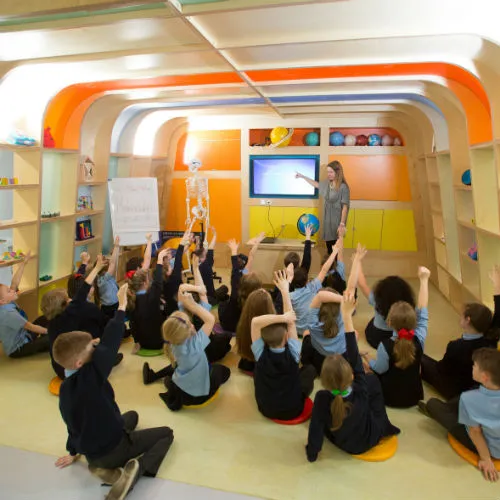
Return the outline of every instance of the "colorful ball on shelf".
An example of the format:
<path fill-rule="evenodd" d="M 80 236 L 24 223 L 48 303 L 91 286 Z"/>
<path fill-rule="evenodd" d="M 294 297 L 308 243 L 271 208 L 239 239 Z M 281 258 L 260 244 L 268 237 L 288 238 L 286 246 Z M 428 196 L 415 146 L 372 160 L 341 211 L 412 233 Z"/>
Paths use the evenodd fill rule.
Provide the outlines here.
<path fill-rule="evenodd" d="M 293 127 L 289 129 L 285 127 L 276 127 L 271 131 L 270 136 L 271 142 L 273 147 L 284 147 L 288 146 L 291 140 L 294 131 Z"/>
<path fill-rule="evenodd" d="M 388 134 L 386 134 L 382 136 L 382 146 L 392 146 L 394 142 L 394 138 L 390 135 Z"/>
<path fill-rule="evenodd" d="M 478 255 L 477 246 L 475 243 L 468 251 L 467 253 L 470 258 L 475 261 L 479 260 L 478 259 Z"/>
<path fill-rule="evenodd" d="M 304 213 L 299 218 L 297 222 L 297 228 L 300 234 L 305 235 L 306 226 L 312 225 L 312 234 L 315 234 L 319 230 L 320 224 L 319 220 L 314 214 Z"/>
<path fill-rule="evenodd" d="M 402 146 L 402 141 L 399 137 L 395 137 L 393 143 L 394 146 Z"/>
<path fill-rule="evenodd" d="M 352 134 L 346 134 L 344 142 L 345 146 L 355 146 L 356 144 L 356 136 Z"/>
<path fill-rule="evenodd" d="M 381 144 L 381 139 L 380 135 L 376 134 L 370 134 L 368 138 L 368 145 L 371 146 L 380 146 Z"/>
<path fill-rule="evenodd" d="M 330 133 L 329 140 L 330 146 L 343 146 L 345 140 L 344 136 L 341 132 L 337 131 Z"/>
<path fill-rule="evenodd" d="M 310 146 L 318 146 L 320 142 L 320 137 L 318 133 L 316 132 L 308 132 L 304 137 L 304 141 L 305 145 Z"/>
<path fill-rule="evenodd" d="M 469 169 L 463 172 L 461 179 L 462 183 L 467 186 L 471 186 L 471 170 Z"/>
<path fill-rule="evenodd" d="M 368 138 L 366 135 L 362 134 L 360 135 L 358 135 L 356 139 L 356 145 L 359 146 L 367 146 L 368 144 Z"/>

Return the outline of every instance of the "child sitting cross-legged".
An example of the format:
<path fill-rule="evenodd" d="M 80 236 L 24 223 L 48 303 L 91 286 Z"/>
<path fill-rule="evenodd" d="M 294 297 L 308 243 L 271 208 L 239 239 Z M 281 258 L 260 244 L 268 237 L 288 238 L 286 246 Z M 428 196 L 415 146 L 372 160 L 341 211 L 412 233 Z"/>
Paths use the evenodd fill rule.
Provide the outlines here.
<path fill-rule="evenodd" d="M 47 335 L 47 330 L 44 326 L 29 322 L 25 313 L 17 306 L 16 301 L 18 297 L 17 292 L 26 263 L 30 260 L 31 256 L 29 251 L 23 262 L 20 263 L 18 268 L 11 281 L 10 287 L 6 285 L 0 284 L 0 340 L 2 343 L 4 354 L 12 358 L 21 358 L 41 352 L 47 352 L 49 349 L 49 339 Z"/>
<path fill-rule="evenodd" d="M 365 361 L 367 369 L 371 368 L 380 378 L 386 404 L 391 407 L 406 408 L 417 405 L 418 401 L 423 398 L 423 389 L 420 371 L 421 360 L 427 334 L 428 316 L 428 284 L 430 272 L 426 267 L 419 267 L 418 274 L 420 281 L 420 287 L 416 311 L 411 304 L 402 301 L 392 304 L 387 317 L 387 323 L 393 330 L 393 335 L 391 339 L 384 339 L 378 346 L 376 360 Z"/>
<path fill-rule="evenodd" d="M 481 348 L 473 352 L 473 379 L 481 386 L 477 389 L 464 392 L 460 397 L 446 403 L 432 397 L 427 403 L 419 401 L 419 410 L 439 423 L 458 441 L 465 447 L 479 455 L 478 467 L 482 472 L 485 479 L 491 481 L 498 481 L 499 475 L 491 458 L 500 460 L 500 352 L 495 348 Z"/>
<path fill-rule="evenodd" d="M 280 271 L 275 274 L 275 284 L 280 291 L 283 298 L 284 315 L 266 315 L 254 317 L 251 323 L 252 349 L 256 362 L 254 373 L 255 396 L 259 410 L 263 415 L 271 419 L 288 420 L 294 419 L 302 413 L 305 399 L 312 393 L 316 371 L 310 364 L 299 369 L 300 350 L 301 346 L 297 336 L 295 324 L 295 318 L 289 293 L 289 284 L 284 271 Z"/>
<path fill-rule="evenodd" d="M 77 460 L 80 454 L 85 456 L 89 465 L 89 470 L 107 484 L 113 485 L 105 499 L 112 500 L 122 500 L 142 475 L 154 478 L 173 441 L 173 431 L 167 427 L 162 427 L 137 431 L 138 415 L 135 411 L 130 411 L 122 415 L 116 403 L 113 389 L 108 380 L 124 333 L 124 321 L 127 302 L 127 285 L 123 285 L 118 292 L 119 306 L 114 318 L 108 322 L 101 340 L 95 339 L 87 332 L 75 331 L 64 333 L 57 338 L 53 347 L 54 358 L 65 370 L 67 376 L 60 389 L 60 411 L 68 430 L 67 448 L 69 455 L 59 458 L 56 462 L 56 466 L 62 468 L 70 465 Z"/>
<path fill-rule="evenodd" d="M 340 354 L 328 356 L 324 361 L 321 373 L 321 381 L 325 390 L 318 391 L 316 395 L 309 429 L 308 442 L 306 448 L 307 459 L 311 462 L 316 461 L 325 437 L 340 449 L 351 454 L 361 454 L 373 448 L 382 438 L 399 434 L 400 430 L 391 424 L 388 418 L 379 381 L 375 375 L 366 375 L 359 353 L 352 318 L 355 307 L 355 296 L 346 292 L 341 307 L 344 325 L 347 350 L 346 354 L 347 360 Z"/>
<path fill-rule="evenodd" d="M 183 308 L 199 318 L 203 323 L 201 327 L 197 332 L 187 312 L 177 311 L 171 314 L 163 324 L 162 331 L 166 353 L 171 362 L 170 366 L 165 369 L 167 392 L 159 395 L 171 411 L 178 411 L 185 405 L 199 405 L 209 400 L 230 377 L 230 369 L 220 364 L 209 365 L 205 351 L 210 342 L 210 335 L 215 322 L 214 316 L 204 307 L 196 303 L 192 295 L 185 290 L 191 285 L 182 285 L 179 289 L 179 300 Z M 206 290 L 203 286 L 203 290 L 199 290 L 200 294 L 206 296 Z"/>

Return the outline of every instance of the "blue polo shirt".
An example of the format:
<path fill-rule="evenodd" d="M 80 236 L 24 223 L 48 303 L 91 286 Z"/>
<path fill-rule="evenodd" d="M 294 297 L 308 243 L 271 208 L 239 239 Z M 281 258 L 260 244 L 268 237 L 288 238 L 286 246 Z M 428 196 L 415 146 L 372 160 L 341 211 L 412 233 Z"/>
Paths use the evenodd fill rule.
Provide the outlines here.
<path fill-rule="evenodd" d="M 298 334 L 301 334 L 308 329 L 308 316 L 311 303 L 314 297 L 322 288 L 322 284 L 317 277 L 311 281 L 304 287 L 296 289 L 290 293 L 290 297 L 293 309 L 296 315 L 296 326 Z"/>
<path fill-rule="evenodd" d="M 170 344 L 177 363 L 172 379 L 179 388 L 192 396 L 205 396 L 209 394 L 210 387 L 209 364 L 205 353 L 205 349 L 211 341 L 201 328 L 197 333 L 189 338 L 181 345 Z"/>
<path fill-rule="evenodd" d="M 346 346 L 344 326 L 340 311 L 337 320 L 339 330 L 338 334 L 333 338 L 326 338 L 324 335 L 323 328 L 324 324 L 319 319 L 319 308 L 310 308 L 308 318 L 308 326 L 311 336 L 311 342 L 313 347 L 322 355 L 327 356 L 333 354 L 344 354 L 346 351 Z"/>
<path fill-rule="evenodd" d="M 119 289 L 118 285 L 114 277 L 110 273 L 105 273 L 104 275 L 98 276 L 97 281 L 97 285 L 100 299 L 102 304 L 106 306 L 111 306 L 118 303 L 118 298 L 117 294 Z"/>
<path fill-rule="evenodd" d="M 288 339 L 287 343 L 289 350 L 293 357 L 296 362 L 299 363 L 300 357 L 301 348 L 302 344 L 298 339 Z M 264 351 L 265 343 L 261 337 L 251 344 L 251 348 L 254 355 L 256 361 L 258 361 Z M 285 353 L 285 347 L 275 348 L 269 347 L 270 351 L 276 353 Z"/>
<path fill-rule="evenodd" d="M 27 321 L 27 320 L 21 313 L 15 303 L 11 302 L 11 303 L 0 306 L 0 340 L 3 345 L 3 349 L 6 355 L 9 356 L 27 343 L 31 341 L 31 337 L 28 331 L 23 328 Z"/>
<path fill-rule="evenodd" d="M 500 459 L 500 390 L 490 390 L 481 385 L 479 389 L 463 392 L 460 398 L 459 409 L 459 423 L 464 424 L 469 432 L 469 427 L 476 427 L 480 426 L 492 457 L 496 459 Z"/>

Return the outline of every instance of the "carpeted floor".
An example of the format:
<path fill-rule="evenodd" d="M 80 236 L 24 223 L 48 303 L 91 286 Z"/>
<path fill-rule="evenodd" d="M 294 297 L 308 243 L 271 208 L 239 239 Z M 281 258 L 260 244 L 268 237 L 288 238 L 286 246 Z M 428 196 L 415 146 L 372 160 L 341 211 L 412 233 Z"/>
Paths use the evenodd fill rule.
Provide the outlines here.
<path fill-rule="evenodd" d="M 159 477 L 185 483 L 277 500 L 312 499 L 398 500 L 404 499 L 453 500 L 496 500 L 500 499 L 499 486 L 486 483 L 476 469 L 460 459 L 449 447 L 443 430 L 414 410 L 388 410 L 393 423 L 402 429 L 397 455 L 386 463 L 368 463 L 355 460 L 326 442 L 318 461 L 312 465 L 307 462 L 304 449 L 307 438 L 307 424 L 294 427 L 281 426 L 267 420 L 258 413 L 253 396 L 253 380 L 237 371 L 237 355 L 231 352 L 224 361 L 232 370 L 232 376 L 215 402 L 204 409 L 169 412 L 157 395 L 164 390 L 161 383 L 145 387 L 141 379 L 141 368 L 145 359 L 130 354 L 132 344 L 126 344 L 121 348 L 126 358 L 113 372 L 111 379 L 121 411 L 136 409 L 140 415 L 140 427 L 170 425 L 175 431 L 175 442 L 160 470 Z M 65 454 L 66 431 L 58 410 L 58 399 L 48 393 L 47 385 L 53 375 L 47 356 L 41 355 L 26 360 L 12 360 L 0 357 L 0 444 L 54 456 Z M 442 296 L 433 287 L 430 302 L 430 332 L 426 348 L 428 355 L 441 356 L 447 342 L 460 334 L 458 316 Z M 361 297 L 354 324 L 361 333 L 371 316 L 371 309 Z M 161 357 L 148 359 L 155 370 L 163 367 L 166 361 Z M 82 481 L 94 481 L 81 466 Z M 0 485 L 8 470 L 0 466 Z M 47 489 L 40 498 L 52 498 Z M 31 472 L 27 470 L 23 473 L 28 481 Z"/>

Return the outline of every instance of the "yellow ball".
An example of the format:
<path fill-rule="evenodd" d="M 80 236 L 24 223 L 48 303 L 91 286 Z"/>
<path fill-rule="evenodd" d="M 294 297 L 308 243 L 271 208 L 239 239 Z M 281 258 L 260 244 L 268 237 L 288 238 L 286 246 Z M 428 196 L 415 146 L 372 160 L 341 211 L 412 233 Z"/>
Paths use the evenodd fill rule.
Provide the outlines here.
<path fill-rule="evenodd" d="M 289 129 L 282 127 L 275 127 L 270 134 L 270 138 L 272 143 L 277 145 L 277 147 L 284 147 L 288 146 L 291 140 L 292 134 L 289 133 Z"/>

